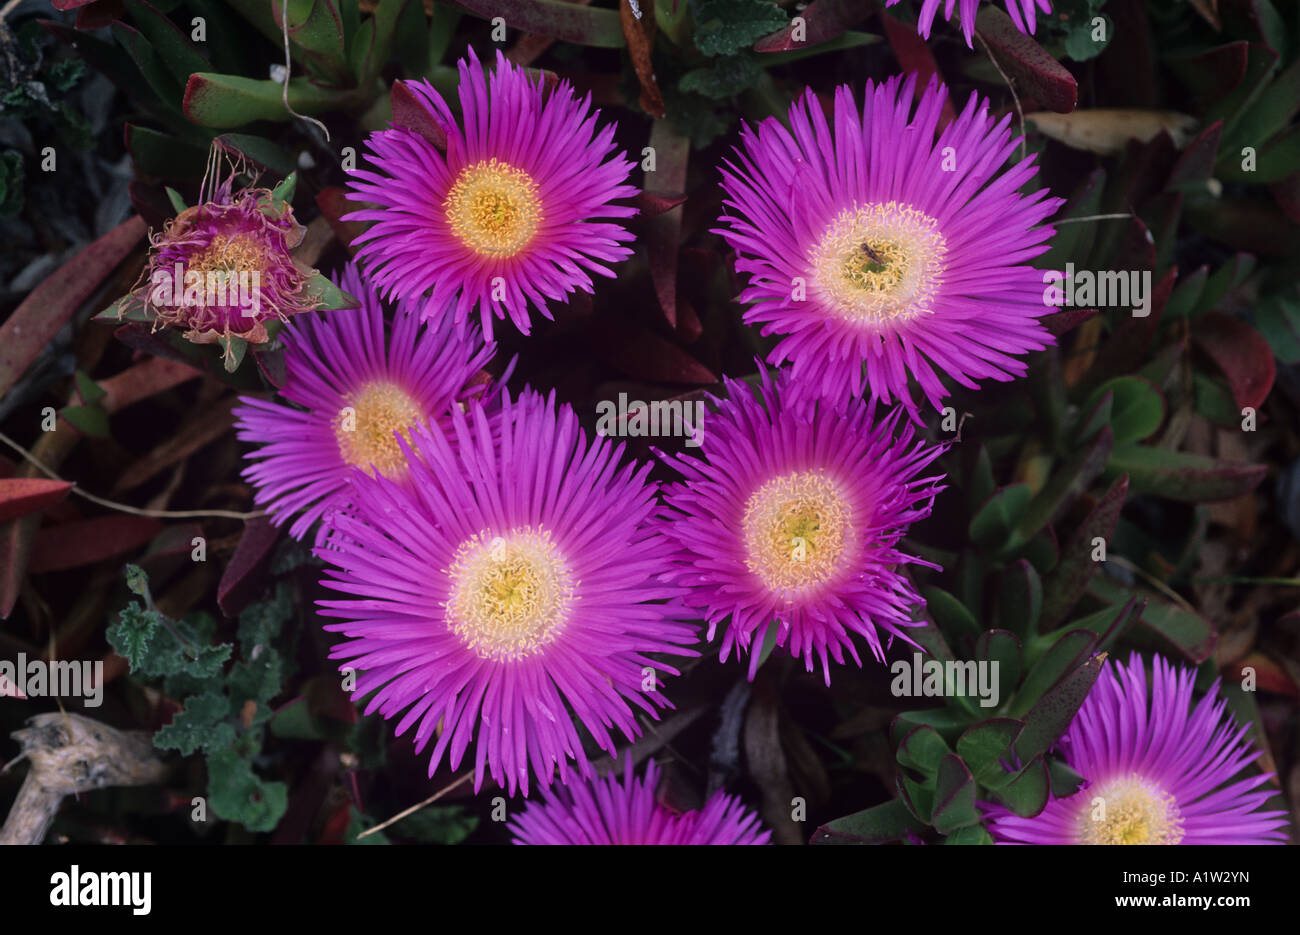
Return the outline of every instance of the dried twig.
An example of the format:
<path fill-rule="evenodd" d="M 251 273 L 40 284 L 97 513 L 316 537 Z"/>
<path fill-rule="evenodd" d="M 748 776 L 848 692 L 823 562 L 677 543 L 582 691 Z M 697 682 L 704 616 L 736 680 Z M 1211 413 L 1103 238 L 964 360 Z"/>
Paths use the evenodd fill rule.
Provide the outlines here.
<path fill-rule="evenodd" d="M 0 833 L 0 845 L 42 843 L 64 796 L 112 786 L 146 785 L 161 782 L 167 767 L 155 754 L 150 735 L 146 732 L 124 732 L 81 715 L 58 712 L 38 715 L 28 720 L 28 726 L 10 734 L 23 746 L 20 758 L 29 759 L 30 769 Z"/>

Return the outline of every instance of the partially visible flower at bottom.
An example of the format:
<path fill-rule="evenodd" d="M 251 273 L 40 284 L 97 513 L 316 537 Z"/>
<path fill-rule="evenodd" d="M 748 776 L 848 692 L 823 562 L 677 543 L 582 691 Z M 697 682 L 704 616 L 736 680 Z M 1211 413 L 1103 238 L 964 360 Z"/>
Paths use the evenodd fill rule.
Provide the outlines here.
<path fill-rule="evenodd" d="M 736 798 L 719 790 L 698 810 L 677 813 L 655 800 L 660 771 L 652 760 L 640 780 L 634 776 L 631 756 L 625 755 L 622 781 L 614 774 L 588 782 L 575 782 L 543 792 L 543 801 L 530 803 L 522 814 L 507 825 L 518 845 L 755 845 L 770 844 L 770 832 L 762 828 L 757 816 Z"/>
<path fill-rule="evenodd" d="M 1031 818 L 1017 817 L 998 805 L 986 807 L 988 830 L 999 843 L 1042 844 L 1285 844 L 1288 821 L 1283 811 L 1259 811 L 1271 794 L 1258 788 L 1270 780 L 1271 773 L 1238 778 L 1243 769 L 1261 755 L 1251 744 L 1248 725 L 1236 726 L 1215 686 L 1193 708 L 1192 695 L 1195 672 L 1155 656 L 1150 686 L 1141 658 L 1134 654 L 1128 664 L 1108 664 L 1061 741 L 1065 761 L 1087 781 L 1071 796 L 1052 799 L 1040 814 Z"/>

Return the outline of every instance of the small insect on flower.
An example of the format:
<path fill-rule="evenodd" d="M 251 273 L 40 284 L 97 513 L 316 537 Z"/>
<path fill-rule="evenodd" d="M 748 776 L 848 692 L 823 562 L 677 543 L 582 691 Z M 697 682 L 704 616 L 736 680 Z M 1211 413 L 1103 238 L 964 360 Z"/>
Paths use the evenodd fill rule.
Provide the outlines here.
<path fill-rule="evenodd" d="M 762 845 L 770 843 L 770 832 L 762 828 L 757 816 L 734 797 L 719 790 L 698 810 L 677 813 L 656 801 L 659 771 L 653 760 L 648 763 L 643 778 L 635 778 L 631 756 L 625 753 L 622 781 L 613 773 L 601 779 L 573 783 L 555 790 L 544 790 L 542 801 L 528 804 L 524 812 L 507 825 L 517 845 Z"/>
<path fill-rule="evenodd" d="M 353 467 L 400 481 L 407 476 L 406 457 L 397 440 L 428 420 L 448 419 L 450 412 L 485 390 L 475 378 L 494 355 L 495 345 L 484 345 L 476 330 L 456 326 L 443 315 L 423 324 L 419 302 L 401 303 L 387 338 L 382 304 L 375 289 L 350 264 L 342 275 L 343 288 L 360 297 L 360 308 L 301 316 L 283 329 L 286 381 L 279 394 L 289 405 L 244 395 L 235 412 L 239 440 L 258 446 L 246 455 L 250 463 L 242 474 L 256 488 L 256 502 L 266 508 L 276 526 L 296 516 L 289 533 L 298 540 L 329 511 L 348 508 Z"/>
<path fill-rule="evenodd" d="M 961 29 L 968 47 L 972 49 L 976 17 L 981 0 L 924 0 L 918 15 L 917 30 L 922 38 L 929 39 L 932 27 L 942 2 L 944 20 L 952 21 L 954 8 L 958 9 Z M 1005 5 L 1011 21 L 1020 32 L 1031 36 L 1035 33 L 1037 12 L 1051 13 L 1050 0 L 1005 0 Z M 886 0 L 887 8 L 896 5 L 901 0 Z"/>
<path fill-rule="evenodd" d="M 786 376 L 776 383 L 764 372 L 757 397 L 745 384 L 727 380 L 728 399 L 719 403 L 697 457 L 664 456 L 684 479 L 666 490 L 665 532 L 684 552 L 680 581 L 688 586 L 687 603 L 702 610 L 709 624 L 709 639 L 727 621 L 720 654 L 724 662 L 732 650 L 751 653 L 749 675 L 753 678 L 765 635 L 774 627 L 775 646 L 788 646 L 790 654 L 803 657 L 809 672 L 819 660 L 829 685 L 829 660 L 843 664 L 845 651 L 861 666 L 855 636 L 865 640 L 873 656 L 884 661 L 883 637 L 897 636 L 909 642 L 907 628 L 921 625 L 910 612 L 921 600 L 899 566 L 909 563 L 928 564 L 897 549 L 908 526 L 928 515 L 943 475 L 918 476 L 944 449 L 917 440 L 909 423 L 898 433 L 901 409 L 876 423 L 875 406 L 858 399 L 834 401 L 799 391 L 797 383 Z"/>
<path fill-rule="evenodd" d="M 291 252 L 304 238 L 305 228 L 296 221 L 290 202 L 296 180 L 293 174 L 274 190 L 250 187 L 236 188 L 236 179 L 250 174 L 243 157 L 214 142 L 198 205 L 187 207 L 174 195 L 179 214 L 151 238 L 150 256 L 140 286 L 98 316 L 101 320 L 128 319 L 184 329 L 184 338 L 197 344 L 222 344 L 228 370 L 236 368 L 247 345 L 265 345 L 281 322 L 311 309 L 354 307 L 356 302 L 336 289 L 316 270 L 296 260 Z"/>
<path fill-rule="evenodd" d="M 909 383 L 912 379 L 935 408 L 948 393 L 941 376 L 973 389 L 978 379 L 1008 380 L 1027 372 L 1023 354 L 1046 347 L 1053 340 L 1040 320 L 1049 311 L 1042 301 L 1042 275 L 1027 262 L 1046 250 L 1054 229 L 1040 224 L 1061 203 L 1041 190 L 1022 196 L 1019 191 L 1037 172 L 1031 158 L 998 173 L 1014 148 L 1007 117 L 996 123 L 988 114 L 988 104 L 973 94 L 957 120 L 939 132 L 938 123 L 948 91 L 933 80 L 914 106 L 915 76 L 868 84 L 860 109 L 848 85 L 835 91 L 833 131 L 811 90 L 790 107 L 789 130 L 773 117 L 742 132 L 742 145 L 722 173 L 726 199 L 719 232 L 737 253 L 736 269 L 750 278 L 739 299 L 750 304 L 744 319 L 782 337 L 768 358 L 774 366 L 789 360 L 796 377 L 830 396 L 846 388 L 889 402 L 897 398 L 919 420 Z"/>
<path fill-rule="evenodd" d="M 562 80 L 551 89 L 497 52 L 496 65 L 485 75 L 474 50 L 459 65 L 460 121 L 428 81 L 407 82 L 401 90 L 428 132 L 398 126 L 372 134 L 367 141 L 372 167 L 353 170 L 349 198 L 364 205 L 346 218 L 376 222 L 357 239 L 360 259 L 386 296 L 418 296 L 432 289 L 433 309 L 453 308 L 457 322 L 478 309 L 484 331 L 491 339 L 493 318 L 509 318 L 525 335 L 530 331 L 530 306 L 549 319 L 548 301 L 562 301 L 577 288 L 592 293 L 591 273 L 613 277 L 608 265 L 629 257 L 632 235 L 619 224 L 595 219 L 621 219 L 635 214 L 633 207 L 611 203 L 638 191 L 625 183 L 632 165 L 614 146 L 612 124 L 596 130 L 597 113 Z"/>
<path fill-rule="evenodd" d="M 341 546 L 316 550 L 330 567 L 323 585 L 344 597 L 319 602 L 322 615 L 342 620 L 325 628 L 347 637 L 331 651 L 342 667 L 359 670 L 354 697 L 372 695 L 365 711 L 397 719 L 398 736 L 413 728 L 417 752 L 436 736 L 428 774 L 446 757 L 456 769 L 473 741 L 476 790 L 488 775 L 511 792 L 530 789 L 530 774 L 542 786 L 569 775 L 570 760 L 584 776 L 590 771 L 578 724 L 599 748 L 612 752 L 614 729 L 630 741 L 640 733 L 636 712 L 655 717 L 670 705 L 660 689 L 664 676 L 678 673 L 662 656 L 692 655 L 697 633 L 680 601 L 680 588 L 663 580 L 675 560 L 672 547 L 651 522 L 658 505 L 649 465 L 619 464 L 624 449 L 599 436 L 588 442 L 572 410 L 528 392 L 516 400 L 503 393 L 500 408 L 489 414 L 481 405 L 453 413 L 449 427 L 435 422 L 400 442 L 409 457 L 410 484 L 358 474 L 353 484 L 356 515 L 337 515 L 332 526 Z"/>
<path fill-rule="evenodd" d="M 1194 669 L 1174 667 L 1162 657 L 1154 656 L 1150 682 L 1140 657 L 1134 654 L 1127 665 L 1109 661 L 1060 742 L 1063 759 L 1087 781 L 1074 795 L 1051 799 L 1041 814 L 1019 818 L 1000 805 L 986 805 L 988 830 L 1000 844 L 1286 844 L 1288 822 L 1285 812 L 1263 808 L 1272 794 L 1263 788 L 1272 774 L 1241 775 L 1261 754 L 1252 744 L 1249 724 L 1238 726 L 1226 712 L 1226 701 L 1217 694 L 1218 682 L 1193 706 Z"/>

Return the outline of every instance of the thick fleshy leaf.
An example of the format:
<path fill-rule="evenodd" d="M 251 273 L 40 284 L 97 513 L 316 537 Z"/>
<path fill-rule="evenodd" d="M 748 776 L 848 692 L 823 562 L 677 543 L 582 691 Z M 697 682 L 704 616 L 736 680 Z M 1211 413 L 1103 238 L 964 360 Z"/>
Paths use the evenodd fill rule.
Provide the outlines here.
<path fill-rule="evenodd" d="M 937 831 L 946 835 L 960 828 L 976 825 L 981 818 L 976 802 L 976 784 L 968 768 L 957 755 L 948 755 L 941 760 L 937 773 L 934 803 L 931 821 Z"/>
<path fill-rule="evenodd" d="M 1159 389 L 1149 381 L 1137 376 L 1125 376 L 1110 380 L 1095 389 L 1083 406 L 1083 410 L 1090 410 L 1098 403 L 1103 393 L 1111 393 L 1112 401 L 1109 423 L 1115 446 L 1141 441 L 1153 434 L 1160 427 L 1165 415 L 1165 400 Z"/>
<path fill-rule="evenodd" d="M 1030 562 L 1022 558 L 1009 565 L 999 577 L 999 584 L 996 621 L 1000 628 L 1016 633 L 1023 639 L 1034 632 L 1037 626 L 1042 604 L 1042 587 L 1041 578 Z"/>
<path fill-rule="evenodd" d="M 1021 521 L 1032 498 L 1031 490 L 1027 484 L 1017 483 L 998 490 L 985 501 L 971 519 L 968 532 L 972 541 L 982 546 L 995 547 L 1007 541 L 1013 528 Z"/>
<path fill-rule="evenodd" d="M 607 48 L 622 48 L 625 43 L 618 12 L 613 10 L 586 7 L 557 0 L 460 0 L 458 4 L 484 20 L 503 17 L 508 27 L 530 33 L 583 45 Z"/>
<path fill-rule="evenodd" d="M 818 828 L 812 838 L 812 844 L 879 844 L 902 839 L 910 833 L 915 833 L 923 830 L 923 826 L 913 818 L 901 801 L 895 799 L 877 806 L 834 820 Z"/>
<path fill-rule="evenodd" d="M 38 533 L 26 570 L 32 574 L 81 567 L 107 559 L 130 554 L 147 544 L 161 531 L 162 525 L 154 518 L 116 514 L 77 521 L 44 528 Z"/>
<path fill-rule="evenodd" d="M 78 309 L 95 291 L 103 280 L 146 234 L 146 226 L 139 217 L 133 216 L 85 248 L 34 289 L 0 327 L 0 396 L 4 395 Z"/>
<path fill-rule="evenodd" d="M 1268 471 L 1267 465 L 1217 460 L 1204 456 L 1137 445 L 1131 445 L 1114 449 L 1107 464 L 1106 477 L 1116 477 L 1125 473 L 1129 475 L 1131 488 L 1136 492 L 1148 493 L 1186 502 L 1198 502 L 1233 499 L 1255 489 Z"/>
<path fill-rule="evenodd" d="M 74 485 L 69 482 L 40 478 L 0 478 L 0 524 L 23 516 L 40 512 L 64 499 Z"/>
<path fill-rule="evenodd" d="M 957 740 L 956 751 L 982 784 L 984 776 L 997 777 L 1004 771 L 999 761 L 1009 755 L 1009 749 L 1023 729 L 1023 722 L 1010 718 L 993 718 L 974 725 L 963 733 Z"/>
<path fill-rule="evenodd" d="M 665 117 L 664 101 L 658 86 L 651 57 L 656 29 L 654 14 L 655 0 L 640 0 L 635 9 L 629 0 L 619 0 L 620 25 L 627 45 L 628 54 L 641 86 L 640 107 L 655 118 Z"/>
<path fill-rule="evenodd" d="M 192 74 L 185 88 L 183 105 L 185 115 L 199 126 L 222 129 L 238 127 L 259 120 L 286 122 L 295 118 L 284 106 L 282 84 L 271 80 L 258 80 L 240 76 L 209 73 Z M 348 110 L 364 100 L 357 90 L 334 90 L 318 86 L 304 78 L 296 78 L 289 81 L 288 99 L 291 109 L 300 114 L 313 115 L 333 110 Z"/>
<path fill-rule="evenodd" d="M 645 241 L 651 276 L 660 307 L 670 325 L 675 326 L 677 319 L 677 298 L 679 255 L 684 207 L 677 206 L 657 214 L 646 221 Z M 655 184 L 669 191 L 685 191 L 690 147 L 690 140 L 680 133 L 666 120 L 655 120 L 651 131 L 650 144 L 656 156 Z"/>
<path fill-rule="evenodd" d="M 1113 535 L 1128 491 L 1128 476 L 1122 474 L 1101 497 L 1083 522 L 1072 534 L 1062 550 L 1059 564 L 1045 580 L 1041 623 L 1046 628 L 1055 627 L 1070 611 L 1086 591 L 1088 583 L 1099 567 L 1093 556 L 1099 538 L 1103 547 Z"/>
<path fill-rule="evenodd" d="M 1076 629 L 1063 633 L 1031 666 L 1008 711 L 1011 716 L 1021 717 L 1052 688 L 1094 652 L 1098 636 L 1088 629 Z"/>
<path fill-rule="evenodd" d="M 976 18 L 975 32 L 988 44 L 1002 69 L 1020 84 L 1022 95 L 1029 95 L 1051 110 L 1060 113 L 1069 113 L 1077 104 L 1078 90 L 1074 76 L 1032 39 L 1017 28 L 1005 11 L 991 4 L 982 4 Z"/>
<path fill-rule="evenodd" d="M 1042 812 L 1049 800 L 1050 782 L 1048 768 L 1042 757 L 1038 756 L 1032 760 L 1008 783 L 996 790 L 995 795 L 998 800 L 1015 814 L 1024 817 L 1033 817 Z"/>
<path fill-rule="evenodd" d="M 905 767 L 915 769 L 925 773 L 934 773 L 943 757 L 951 753 L 951 749 L 938 732 L 928 726 L 921 726 L 910 732 L 899 745 L 896 757 L 899 764 Z"/>
<path fill-rule="evenodd" d="M 273 526 L 266 517 L 256 517 L 247 521 L 238 545 L 218 584 L 217 599 L 222 611 L 229 617 L 234 617 L 255 598 L 268 570 L 268 557 L 281 536 L 282 528 Z"/>
<path fill-rule="evenodd" d="M 1194 337 L 1198 344 L 1218 365 L 1228 379 L 1235 403 L 1241 408 L 1259 408 L 1271 391 L 1276 372 L 1274 356 L 1268 342 L 1257 330 L 1242 320 L 1220 313 L 1211 313 L 1198 320 L 1193 330 Z"/>
<path fill-rule="evenodd" d="M 1025 716 L 1025 728 L 1015 745 L 1017 755 L 1022 762 L 1026 762 L 1045 753 L 1059 738 L 1067 728 L 1098 678 L 1106 655 L 1100 653 L 1077 668 L 1053 689 L 1041 698 Z"/>
<path fill-rule="evenodd" d="M 399 80 L 393 82 L 390 94 L 393 124 L 416 133 L 441 152 L 445 152 L 447 145 L 446 132 L 426 105 L 407 86 L 405 82 Z"/>

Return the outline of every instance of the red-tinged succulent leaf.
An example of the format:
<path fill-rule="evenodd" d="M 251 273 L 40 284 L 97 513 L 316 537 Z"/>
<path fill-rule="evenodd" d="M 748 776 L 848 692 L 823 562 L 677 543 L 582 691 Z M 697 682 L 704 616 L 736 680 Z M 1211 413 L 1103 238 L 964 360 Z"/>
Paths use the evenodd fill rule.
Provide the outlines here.
<path fill-rule="evenodd" d="M 1004 10 L 990 4 L 984 4 L 977 15 L 975 29 L 978 36 L 988 45 L 1001 68 L 1019 85 L 1021 96 L 1031 96 L 1045 107 L 1058 113 L 1068 113 L 1074 110 L 1078 96 L 1078 87 L 1073 75 L 1042 48 L 1036 41 L 1018 30 Z"/>
<path fill-rule="evenodd" d="M 640 0 L 638 12 L 634 13 L 630 0 L 619 0 L 620 25 L 627 45 L 628 53 L 641 86 L 639 105 L 654 118 L 663 118 L 666 113 L 663 98 L 658 86 L 651 56 L 657 27 L 654 15 L 654 0 Z"/>
<path fill-rule="evenodd" d="M 621 48 L 625 43 L 618 12 L 612 10 L 586 7 L 560 0 L 457 0 L 458 5 L 484 19 L 502 17 L 508 26 L 522 31 L 582 45 L 606 48 Z"/>
<path fill-rule="evenodd" d="M 83 7 L 95 2 L 95 0 L 51 0 L 53 8 L 59 11 L 66 11 Z"/>
<path fill-rule="evenodd" d="M 77 30 L 86 31 L 93 31 L 110 25 L 125 14 L 125 0 L 81 0 L 74 25 Z M 60 9 L 59 5 L 55 3 L 55 8 Z"/>
<path fill-rule="evenodd" d="M 32 549 L 40 522 L 40 516 L 27 516 L 0 525 L 0 618 L 7 619 L 17 601 L 28 566 Z"/>
<path fill-rule="evenodd" d="M 416 133 L 432 145 L 440 152 L 446 153 L 447 143 L 446 132 L 430 110 L 407 86 L 405 82 L 398 80 L 393 83 L 390 96 L 393 115 L 392 120 L 393 124 Z"/>
<path fill-rule="evenodd" d="M 655 217 L 685 203 L 688 197 L 684 194 L 662 192 L 655 190 L 643 190 L 632 199 L 639 217 L 648 218 Z"/>
<path fill-rule="evenodd" d="M 1107 466 L 1107 477 L 1113 477 L 1126 472 L 1130 477 L 1130 485 L 1135 492 L 1148 493 L 1184 502 L 1201 502 L 1233 499 L 1255 489 L 1268 471 L 1268 465 L 1218 460 L 1199 455 L 1143 446 L 1131 445 L 1118 448 L 1112 453 Z"/>
<path fill-rule="evenodd" d="M 506 53 L 506 57 L 514 64 L 525 67 L 529 66 L 552 46 L 555 40 L 549 37 L 532 34 L 524 34 L 518 39 L 513 47 Z M 593 0 L 568 0 L 579 5 L 589 5 Z"/>
<path fill-rule="evenodd" d="M 1150 592 L 1143 592 L 1148 599 L 1140 619 L 1141 624 L 1154 631 L 1175 646 L 1192 662 L 1199 665 L 1212 655 L 1217 639 L 1217 634 L 1210 622 L 1198 613 L 1178 605 Z"/>
<path fill-rule="evenodd" d="M 1274 356 L 1268 342 L 1255 328 L 1240 319 L 1221 313 L 1211 313 L 1198 320 L 1194 329 L 1194 338 L 1200 346 L 1215 362 L 1227 377 L 1236 405 L 1240 408 L 1258 408 L 1268 396 L 1274 382 L 1276 367 Z"/>
<path fill-rule="evenodd" d="M 174 209 L 162 185 L 146 183 L 136 179 L 129 182 L 128 191 L 133 209 L 141 216 L 150 229 L 159 230 L 175 215 Z"/>
<path fill-rule="evenodd" d="M 152 518 L 130 515 L 109 515 L 43 528 L 37 535 L 27 567 L 27 573 L 38 573 L 71 569 L 130 554 L 152 540 L 163 528 L 161 523 Z"/>
<path fill-rule="evenodd" d="M 351 252 L 355 252 L 352 246 L 353 241 L 366 230 L 367 224 L 361 221 L 343 221 L 342 216 L 358 209 L 359 204 L 349 201 L 345 196 L 345 189 L 338 186 L 331 186 L 323 189 L 316 195 L 316 203 L 339 241 Z"/>
<path fill-rule="evenodd" d="M 231 411 L 237 400 L 231 397 L 216 403 L 205 410 L 187 419 L 183 427 L 129 467 L 119 478 L 113 488 L 114 494 L 134 488 L 223 435 L 233 426 L 234 418 Z"/>
<path fill-rule="evenodd" d="M 943 77 L 939 70 L 928 43 L 921 38 L 914 27 L 895 18 L 886 12 L 881 12 L 881 20 L 886 37 L 903 72 L 917 73 L 916 93 L 920 95 L 933 77 L 943 82 Z M 955 119 L 955 111 L 950 96 L 945 99 L 940 120 L 940 128 L 945 127 Z"/>
<path fill-rule="evenodd" d="M 717 376 L 685 351 L 649 330 L 624 321 L 596 318 L 591 322 L 590 335 L 593 347 L 602 358 L 628 376 L 635 379 L 692 385 L 710 385 L 718 382 Z"/>
<path fill-rule="evenodd" d="M 1223 126 L 1221 122 L 1216 121 L 1206 128 L 1186 146 L 1174 167 L 1166 184 L 1169 189 L 1190 183 L 1202 184 L 1213 175 Z"/>
<path fill-rule="evenodd" d="M 1249 45 L 1247 41 L 1241 40 L 1208 49 L 1165 57 L 1165 61 L 1170 67 L 1186 84 L 1193 93 L 1192 99 L 1212 103 L 1235 90 L 1246 74 Z"/>
<path fill-rule="evenodd" d="M 851 0 L 814 0 L 799 15 L 804 19 L 804 36 L 802 41 L 794 39 L 796 24 L 792 23 L 781 30 L 757 41 L 753 47 L 756 52 L 765 53 L 800 50 L 826 42 L 840 35 L 866 18 L 870 10 L 867 5 Z"/>
<path fill-rule="evenodd" d="M 675 327 L 679 253 L 684 208 L 679 205 L 649 218 L 646 224 L 645 241 L 652 279 L 660 306 L 669 324 Z M 664 120 L 655 120 L 649 141 L 656 158 L 656 181 L 670 191 L 685 191 L 690 146 L 689 139 L 675 130 Z"/>
<path fill-rule="evenodd" d="M 1041 322 L 1053 336 L 1058 337 L 1069 332 L 1097 314 L 1097 309 L 1085 309 L 1071 308 L 1042 317 Z"/>
<path fill-rule="evenodd" d="M 128 406 L 198 377 L 200 373 L 187 363 L 163 358 L 151 357 L 112 377 L 99 381 L 99 387 L 105 391 L 105 396 L 101 403 L 102 408 L 110 414 Z"/>
<path fill-rule="evenodd" d="M 137 216 L 133 216 L 85 248 L 33 290 L 0 327 L 0 397 L 6 393 L 77 310 L 96 290 L 100 284 L 129 253 L 146 233 L 145 223 Z"/>
<path fill-rule="evenodd" d="M 7 522 L 22 516 L 43 511 L 64 498 L 74 485 L 69 482 L 39 478 L 8 478 L 0 480 L 0 522 Z"/>
<path fill-rule="evenodd" d="M 1230 678 L 1238 682 L 1247 677 L 1247 668 L 1254 670 L 1256 689 L 1295 698 L 1300 696 L 1300 689 L 1284 669 L 1277 663 L 1260 652 L 1254 651 L 1233 664 L 1225 673 L 1230 672 Z"/>
<path fill-rule="evenodd" d="M 247 521 L 239 543 L 219 582 L 217 596 L 219 605 L 227 617 L 234 617 L 256 597 L 268 570 L 268 557 L 281 536 L 282 528 L 273 526 L 267 517 L 258 516 Z"/>

